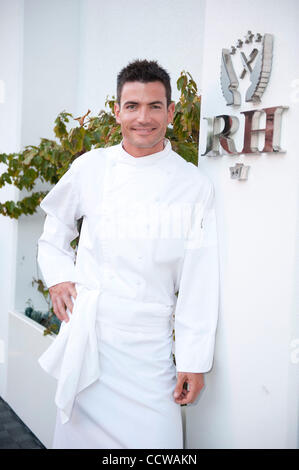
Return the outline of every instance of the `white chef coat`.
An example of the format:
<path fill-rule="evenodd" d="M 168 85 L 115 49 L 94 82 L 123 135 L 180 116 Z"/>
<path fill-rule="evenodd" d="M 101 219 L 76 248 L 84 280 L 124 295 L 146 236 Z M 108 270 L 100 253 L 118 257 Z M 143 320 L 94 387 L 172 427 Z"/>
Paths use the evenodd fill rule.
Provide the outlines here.
<path fill-rule="evenodd" d="M 163 151 L 137 158 L 127 153 L 121 144 L 106 148 L 92 150 L 78 157 L 39 205 L 47 215 L 43 232 L 38 242 L 38 262 L 47 287 L 66 281 L 76 282 L 77 296 L 68 322 L 62 322 L 59 333 L 52 344 L 39 359 L 40 365 L 58 381 L 55 402 L 60 412 L 61 422 L 66 426 L 78 411 L 73 409 L 76 399 L 87 391 L 96 395 L 94 386 L 107 376 L 114 380 L 113 364 L 104 361 L 116 353 L 119 361 L 130 351 L 140 359 L 138 366 L 129 361 L 127 375 L 139 373 L 139 380 L 135 387 L 145 390 L 158 377 L 166 383 L 162 399 L 153 395 L 147 399 L 144 391 L 144 404 L 151 406 L 150 400 L 161 403 L 160 416 L 169 404 L 168 417 L 179 408 L 172 396 L 175 385 L 172 356 L 168 351 L 173 325 L 175 329 L 174 348 L 177 372 L 208 372 L 212 365 L 218 310 L 218 288 L 219 280 L 217 238 L 214 191 L 212 182 L 200 169 L 174 152 L 169 141 L 165 139 Z M 70 243 L 78 234 L 76 220 L 82 217 L 83 221 L 76 258 Z M 151 379 L 142 383 L 142 370 L 153 365 Z M 157 370 L 161 356 L 159 344 L 166 346 L 163 365 Z M 116 386 L 121 390 L 126 378 L 126 374 Z M 116 349 L 104 352 L 104 344 Z M 157 422 L 150 418 L 151 428 L 157 427 Z M 155 405 L 155 416 L 159 416 L 159 405 Z M 110 433 L 117 433 L 120 425 L 116 425 Z M 141 335 L 137 348 L 132 344 Z M 138 442 L 139 429 L 132 442 Z M 123 340 L 132 336 L 132 343 Z M 122 446 L 134 446 L 131 441 Z M 115 443 L 122 440 L 116 435 Z M 116 401 L 109 405 L 116 408 Z M 140 416 L 140 427 L 144 419 Z M 169 440 L 165 445 L 171 447 Z"/>

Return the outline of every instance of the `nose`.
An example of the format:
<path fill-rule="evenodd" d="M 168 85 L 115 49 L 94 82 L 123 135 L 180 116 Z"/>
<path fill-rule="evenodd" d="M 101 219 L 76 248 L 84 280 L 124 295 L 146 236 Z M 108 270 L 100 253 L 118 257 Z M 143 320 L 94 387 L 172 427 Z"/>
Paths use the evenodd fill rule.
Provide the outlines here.
<path fill-rule="evenodd" d="M 138 123 L 145 125 L 146 124 L 150 121 L 150 117 L 149 110 L 148 111 L 147 107 L 140 107 L 138 111 L 138 114 L 137 119 Z"/>

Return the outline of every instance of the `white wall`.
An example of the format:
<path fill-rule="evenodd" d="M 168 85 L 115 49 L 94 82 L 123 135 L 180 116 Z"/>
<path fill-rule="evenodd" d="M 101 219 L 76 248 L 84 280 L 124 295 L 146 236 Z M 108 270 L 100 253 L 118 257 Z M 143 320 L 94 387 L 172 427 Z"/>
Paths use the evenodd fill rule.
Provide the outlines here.
<path fill-rule="evenodd" d="M 40 137 L 54 138 L 53 128 L 55 119 L 59 113 L 64 110 L 75 113 L 78 85 L 77 77 L 80 65 L 80 22 L 79 18 L 80 6 L 80 0 L 25 0 L 24 5 L 24 31 L 23 88 L 22 146 L 39 144 Z"/>
<path fill-rule="evenodd" d="M 119 71 L 130 61 L 137 59 L 157 60 L 170 74 L 174 100 L 178 98 L 176 81 L 183 69 L 189 71 L 199 86 L 201 85 L 202 41 L 203 37 L 205 0 L 144 0 L 140 1 L 136 0 L 112 0 L 108 2 L 101 0 L 86 0 L 81 2 L 81 57 L 78 113 L 84 114 L 90 108 L 94 114 L 102 109 L 107 95 L 116 97 L 116 78 Z"/>
<path fill-rule="evenodd" d="M 187 407 L 187 446 L 191 448 L 295 448 L 298 444 L 298 371 L 299 355 L 292 350 L 292 340 L 299 340 L 298 317 L 298 305 L 295 294 L 296 278 L 298 286 L 298 247 L 296 252 L 295 242 L 298 237 L 298 101 L 294 97 L 293 80 L 299 77 L 298 50 L 297 52 L 299 5 L 296 1 L 253 0 L 240 2 L 235 0 L 209 0 L 206 7 L 203 68 L 201 126 L 201 154 L 205 151 L 205 122 L 203 118 L 223 114 L 239 115 L 240 111 L 280 105 L 290 106 L 283 116 L 281 144 L 287 153 L 240 156 L 201 157 L 199 164 L 215 183 L 219 232 L 221 275 L 221 303 L 214 368 L 206 377 L 206 386 L 196 407 Z M 227 106 L 221 92 L 220 83 L 221 50 L 234 44 L 248 32 L 271 33 L 275 36 L 272 75 L 260 105 L 244 104 L 238 110 Z M 247 182 L 231 179 L 229 170 L 238 161 L 250 166 Z M 242 128 L 237 137 L 237 150 L 241 150 Z"/>
<path fill-rule="evenodd" d="M 0 77 L 4 91 L 0 104 L 0 153 L 11 153 L 20 150 L 21 89 L 22 53 L 23 42 L 22 33 L 23 1 L 17 0 L 6 1 L 0 0 Z M 6 387 L 7 359 L 8 313 L 14 302 L 14 290 L 16 263 L 16 253 L 17 221 L 0 215 L 0 258 L 1 262 L 0 269 L 0 395 L 3 396 Z M 18 190 L 12 186 L 6 186 L 0 189 L 0 201 L 13 200 L 18 200 Z M 5 164 L 0 163 L 0 174 L 6 169 Z"/>
<path fill-rule="evenodd" d="M 53 129 L 57 115 L 64 110 L 75 114 L 78 94 L 78 75 L 80 64 L 80 24 L 79 20 L 80 6 L 80 0 L 53 0 L 49 1 L 31 0 L 26 0 L 24 7 L 23 29 L 24 45 L 23 56 L 22 97 L 21 147 L 28 145 L 37 145 L 42 137 L 51 139 L 55 138 Z M 22 216 L 18 220 L 18 231 L 16 291 L 15 309 L 23 312 L 27 305 L 26 302 L 30 299 L 36 309 L 47 309 L 47 305 L 42 296 L 32 284 L 33 278 L 42 278 L 37 263 L 37 240 L 41 234 L 44 221 L 44 213 L 39 209 L 34 215 Z M 47 190 L 51 186 L 40 182 L 34 190 Z M 28 195 L 27 190 L 21 190 L 20 199 Z"/>

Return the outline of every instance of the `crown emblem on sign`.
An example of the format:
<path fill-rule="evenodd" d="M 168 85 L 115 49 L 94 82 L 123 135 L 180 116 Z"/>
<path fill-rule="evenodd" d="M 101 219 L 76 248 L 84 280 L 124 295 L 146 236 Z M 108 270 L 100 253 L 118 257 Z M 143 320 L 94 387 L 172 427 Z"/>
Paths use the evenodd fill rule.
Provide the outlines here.
<path fill-rule="evenodd" d="M 221 72 L 221 87 L 223 95 L 228 105 L 233 105 L 240 106 L 241 102 L 241 95 L 239 89 L 239 79 L 242 80 L 248 75 L 250 80 L 250 84 L 246 91 L 245 102 L 254 102 L 259 103 L 267 85 L 270 77 L 272 64 L 273 48 L 273 35 L 269 34 L 260 35 L 260 33 L 254 34 L 249 30 L 244 41 L 238 39 L 236 44 L 229 49 L 222 49 Z M 242 70 L 238 78 L 233 62 L 233 56 L 237 57 L 237 50 L 241 60 Z M 251 44 L 253 47 L 249 53 Z"/>

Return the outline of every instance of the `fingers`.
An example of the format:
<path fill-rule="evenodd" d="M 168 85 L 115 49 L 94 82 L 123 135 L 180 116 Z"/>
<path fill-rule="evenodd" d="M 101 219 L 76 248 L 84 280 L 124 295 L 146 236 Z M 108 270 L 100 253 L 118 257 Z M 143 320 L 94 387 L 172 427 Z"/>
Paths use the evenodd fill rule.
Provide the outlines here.
<path fill-rule="evenodd" d="M 186 398 L 187 396 L 188 391 L 184 389 L 183 389 L 181 393 L 176 399 L 175 401 L 177 401 L 177 402 L 182 400 Z"/>
<path fill-rule="evenodd" d="M 185 372 L 187 373 L 178 372 L 177 383 L 174 393 L 174 398 L 176 403 L 180 404 L 184 404 L 193 403 L 202 389 L 204 385 L 204 378 L 202 373 L 193 373 Z"/>
<path fill-rule="evenodd" d="M 179 372 L 177 378 L 177 383 L 174 392 L 174 397 L 175 399 L 182 395 L 183 390 L 183 387 L 185 379 L 185 375 Z"/>
<path fill-rule="evenodd" d="M 68 322 L 69 320 L 68 315 L 65 308 L 65 305 L 61 297 L 57 296 L 54 301 L 53 304 L 53 309 L 55 314 L 59 319 L 60 321 L 64 321 Z"/>
<path fill-rule="evenodd" d="M 189 390 L 188 389 L 189 384 L 186 382 L 184 382 L 182 390 L 179 396 L 175 399 L 176 403 L 180 404 L 184 404 L 191 403 L 195 398 L 195 394 L 193 391 Z"/>
<path fill-rule="evenodd" d="M 70 296 L 65 296 L 64 295 L 63 300 L 66 306 L 72 314 L 73 308 L 73 304 L 72 300 Z"/>
<path fill-rule="evenodd" d="M 194 393 L 193 396 L 190 391 L 184 390 L 180 396 L 175 400 L 177 404 L 181 404 L 180 405 L 192 403 L 195 399 Z"/>
<path fill-rule="evenodd" d="M 69 287 L 69 291 L 71 296 L 75 299 L 76 299 L 77 295 L 77 290 L 76 292 L 75 284 L 71 284 Z"/>
<path fill-rule="evenodd" d="M 76 292 L 75 284 L 71 282 L 65 282 L 52 286 L 49 290 L 51 297 L 53 308 L 54 313 L 60 321 L 69 322 L 69 316 L 67 310 L 67 308 L 71 314 L 73 311 L 73 303 L 72 298 L 76 300 L 77 294 L 77 290 Z"/>

